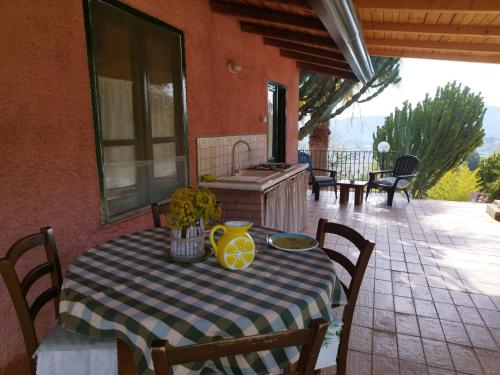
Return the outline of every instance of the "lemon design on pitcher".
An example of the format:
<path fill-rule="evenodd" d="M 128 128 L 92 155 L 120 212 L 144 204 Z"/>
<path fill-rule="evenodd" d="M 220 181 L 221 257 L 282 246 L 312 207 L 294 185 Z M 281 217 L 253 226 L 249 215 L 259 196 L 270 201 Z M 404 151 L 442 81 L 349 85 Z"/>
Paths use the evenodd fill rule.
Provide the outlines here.
<path fill-rule="evenodd" d="M 255 257 L 255 244 L 252 238 L 247 232 L 253 224 L 249 222 L 241 221 L 231 221 L 224 224 L 226 225 L 218 225 L 212 228 L 210 235 L 210 239 L 219 263 L 223 267 L 227 269 L 234 270 L 244 269 L 252 263 Z M 222 230 L 224 233 L 219 239 L 216 244 L 214 240 L 214 233 L 218 230 Z"/>

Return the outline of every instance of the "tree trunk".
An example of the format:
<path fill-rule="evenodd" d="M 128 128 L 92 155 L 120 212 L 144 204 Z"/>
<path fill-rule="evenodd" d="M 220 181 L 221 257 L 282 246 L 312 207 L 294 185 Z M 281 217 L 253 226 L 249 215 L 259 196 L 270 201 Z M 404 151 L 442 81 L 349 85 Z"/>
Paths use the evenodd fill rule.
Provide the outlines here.
<path fill-rule="evenodd" d="M 313 167 L 317 168 L 321 168 L 328 169 L 328 150 L 330 130 L 329 127 L 329 122 L 324 123 L 319 123 L 314 126 L 309 136 L 309 147 L 311 156 L 313 163 Z"/>

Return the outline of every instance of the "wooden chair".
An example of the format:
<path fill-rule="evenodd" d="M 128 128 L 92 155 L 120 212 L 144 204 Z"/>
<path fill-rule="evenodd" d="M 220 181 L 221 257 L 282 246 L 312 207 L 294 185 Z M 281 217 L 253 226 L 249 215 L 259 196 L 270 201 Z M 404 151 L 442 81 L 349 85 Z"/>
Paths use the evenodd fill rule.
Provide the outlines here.
<path fill-rule="evenodd" d="M 38 313 L 50 301 L 54 302 L 55 319 L 57 318 L 59 309 L 59 299 L 62 282 L 62 277 L 57 249 L 54 237 L 54 230 L 50 227 L 43 227 L 39 233 L 30 235 L 21 239 L 12 245 L 4 258 L 0 258 L 0 272 L 13 302 L 20 324 L 23 336 L 31 374 L 36 374 L 36 363 L 33 356 L 41 343 L 36 333 L 34 323 Z M 21 281 L 14 267 L 20 258 L 31 250 L 40 246 L 44 247 L 47 261 L 30 270 Z M 98 341 L 67 331 L 57 326 L 43 339 L 50 341 L 52 346 L 55 342 L 75 346 L 82 344 L 87 347 L 92 343 Z M 47 274 L 50 274 L 51 286 L 36 297 L 31 305 L 27 299 L 28 292 L 35 282 Z M 74 350 L 80 350 L 77 346 Z M 103 342 L 108 343 L 109 339 Z"/>
<path fill-rule="evenodd" d="M 162 226 L 161 219 L 161 215 L 162 215 L 166 214 L 168 207 L 169 203 L 168 201 L 164 203 L 152 203 L 151 206 L 152 213 L 154 226 L 156 228 L 161 228 Z"/>
<path fill-rule="evenodd" d="M 344 225 L 329 222 L 325 219 L 319 219 L 316 237 L 319 243 L 319 247 L 335 262 L 339 263 L 351 276 L 351 281 L 349 287 L 342 283 L 342 286 L 347 297 L 347 304 L 344 308 L 342 318 L 343 324 L 337 356 L 337 375 L 346 375 L 348 345 L 353 316 L 359 292 L 365 271 L 374 248 L 375 244 L 367 240 L 359 233 L 353 229 Z M 330 249 L 324 247 L 325 237 L 327 233 L 338 235 L 348 240 L 354 244 L 359 251 L 359 256 L 355 264 L 342 254 Z M 339 307 L 335 305 L 331 307 Z"/>
<path fill-rule="evenodd" d="M 369 172 L 369 180 L 366 192 L 366 197 L 367 199 L 371 189 L 374 188 L 387 191 L 388 195 L 387 205 L 392 206 L 395 191 L 399 189 L 405 192 L 408 202 L 410 202 L 410 197 L 408 192 L 408 188 L 410 184 L 409 178 L 410 179 L 416 176 L 415 171 L 419 163 L 419 159 L 412 155 L 406 155 L 398 158 L 393 169 L 391 170 L 373 171 Z M 376 175 L 378 174 L 382 175 L 381 179 L 376 180 Z M 390 173 L 392 176 L 387 177 L 382 176 L 387 173 Z"/>
<path fill-rule="evenodd" d="M 173 375 L 172 366 L 179 364 L 202 361 L 213 360 L 223 357 L 232 356 L 239 354 L 247 354 L 261 351 L 294 346 L 302 346 L 298 363 L 292 366 L 287 374 L 292 375 L 308 375 L 313 374 L 318 355 L 329 323 L 323 319 L 315 319 L 310 322 L 309 328 L 300 330 L 272 333 L 239 338 L 222 340 L 215 342 L 179 347 L 172 346 L 166 341 L 157 341 L 153 343 L 152 354 L 156 375 Z"/>
<path fill-rule="evenodd" d="M 298 151 L 298 162 L 301 164 L 308 164 L 307 170 L 310 175 L 310 183 L 312 186 L 312 193 L 315 194 L 315 201 L 319 200 L 320 190 L 321 186 L 322 187 L 334 186 L 335 197 L 337 198 L 337 183 L 336 179 L 337 173 L 335 170 L 315 168 L 313 168 L 311 156 L 306 153 L 302 151 Z M 321 175 L 317 175 L 314 173 L 315 171 L 328 173 L 328 176 Z"/>

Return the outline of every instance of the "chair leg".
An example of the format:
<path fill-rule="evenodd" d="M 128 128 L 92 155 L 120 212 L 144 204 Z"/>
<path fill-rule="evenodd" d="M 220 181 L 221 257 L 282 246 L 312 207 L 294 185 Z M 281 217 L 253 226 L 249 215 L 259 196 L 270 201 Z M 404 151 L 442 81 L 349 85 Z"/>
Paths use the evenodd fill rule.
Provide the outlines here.
<path fill-rule="evenodd" d="M 370 187 L 367 187 L 365 198 L 365 201 L 367 199 L 371 189 Z"/>
<path fill-rule="evenodd" d="M 390 206 L 392 206 L 394 196 L 395 192 L 394 190 L 389 190 L 388 193 L 387 205 Z"/>
<path fill-rule="evenodd" d="M 408 189 L 404 189 L 404 192 L 406 195 L 408 203 L 410 202 L 410 196 L 407 190 Z"/>
<path fill-rule="evenodd" d="M 315 191 L 315 201 L 318 201 L 320 196 L 320 189 L 319 185 L 317 185 Z"/>
<path fill-rule="evenodd" d="M 337 195 L 337 185 L 334 185 L 335 198 L 337 199 L 338 198 Z"/>

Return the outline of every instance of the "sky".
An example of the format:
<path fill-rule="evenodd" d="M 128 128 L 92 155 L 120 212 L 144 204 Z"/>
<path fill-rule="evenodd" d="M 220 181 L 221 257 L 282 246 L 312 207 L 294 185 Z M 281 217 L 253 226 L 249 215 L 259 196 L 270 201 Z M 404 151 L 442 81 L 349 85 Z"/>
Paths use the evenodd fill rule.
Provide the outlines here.
<path fill-rule="evenodd" d="M 376 98 L 368 102 L 354 106 L 342 114 L 339 118 L 379 115 L 387 116 L 397 107 L 401 107 L 404 100 L 409 100 L 413 105 L 424 99 L 427 92 L 433 97 L 438 86 L 444 86 L 447 82 L 455 80 L 471 88 L 473 92 L 477 93 L 481 92 L 485 102 L 486 106 L 495 106 L 500 107 L 500 64 L 493 64 L 417 59 L 411 59 L 403 58 L 401 62 L 401 70 L 400 75 L 402 79 L 399 86 L 388 88 Z"/>

